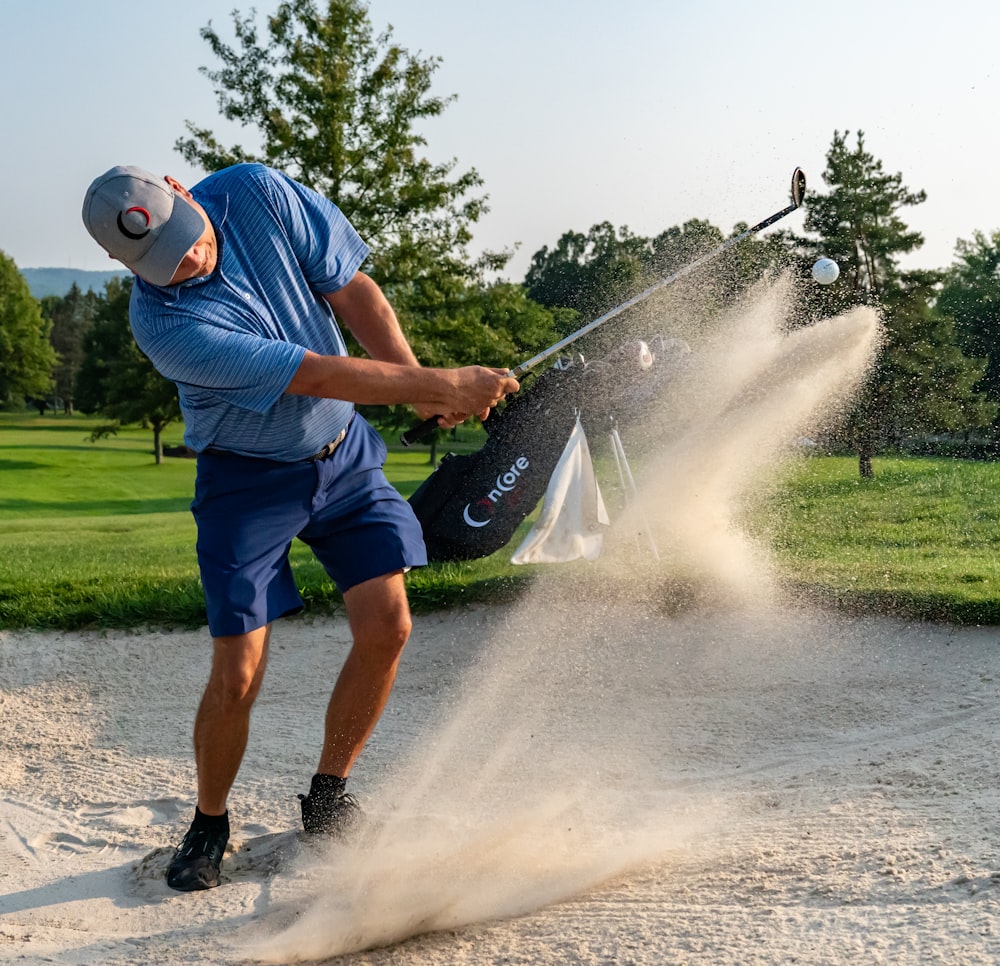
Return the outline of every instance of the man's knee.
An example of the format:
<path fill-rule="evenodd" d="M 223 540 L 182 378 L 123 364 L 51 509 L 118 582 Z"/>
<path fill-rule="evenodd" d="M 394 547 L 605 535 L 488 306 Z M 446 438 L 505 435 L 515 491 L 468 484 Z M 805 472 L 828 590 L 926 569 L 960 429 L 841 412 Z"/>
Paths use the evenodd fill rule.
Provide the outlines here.
<path fill-rule="evenodd" d="M 229 706 L 252 704 L 259 692 L 266 663 L 269 634 L 266 628 L 243 635 L 214 639 L 215 650 L 209 687 L 220 701 Z"/>
<path fill-rule="evenodd" d="M 253 704 L 260 690 L 260 678 L 247 670 L 239 669 L 227 669 L 213 675 L 210 681 L 209 688 L 220 702 L 227 707 L 236 707 Z"/>
<path fill-rule="evenodd" d="M 354 644 L 370 655 L 389 661 L 398 660 L 409 638 L 412 628 L 412 621 L 407 607 L 388 613 L 382 613 L 372 617 L 356 626 L 354 632 Z"/>
<path fill-rule="evenodd" d="M 346 591 L 344 595 L 353 636 L 356 643 L 387 651 L 401 651 L 411 632 L 412 624 L 402 571 L 365 581 Z"/>

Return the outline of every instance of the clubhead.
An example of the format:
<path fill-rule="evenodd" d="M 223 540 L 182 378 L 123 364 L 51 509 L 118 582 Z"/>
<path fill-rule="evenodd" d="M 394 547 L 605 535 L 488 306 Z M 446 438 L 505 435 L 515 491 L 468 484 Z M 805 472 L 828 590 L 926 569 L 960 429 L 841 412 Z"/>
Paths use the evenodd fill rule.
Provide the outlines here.
<path fill-rule="evenodd" d="M 806 178 L 805 174 L 801 168 L 796 168 L 793 173 L 791 187 L 791 196 L 793 204 L 796 208 L 801 206 L 806 192 Z"/>

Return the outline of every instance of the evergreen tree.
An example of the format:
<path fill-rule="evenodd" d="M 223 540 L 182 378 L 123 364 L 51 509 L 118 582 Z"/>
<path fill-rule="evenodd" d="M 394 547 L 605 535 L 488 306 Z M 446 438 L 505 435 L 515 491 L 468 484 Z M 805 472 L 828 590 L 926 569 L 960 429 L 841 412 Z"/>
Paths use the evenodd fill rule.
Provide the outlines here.
<path fill-rule="evenodd" d="M 956 246 L 957 260 L 946 273 L 945 280 L 937 302 L 938 308 L 954 317 L 958 343 L 967 354 L 987 358 L 987 366 L 979 387 L 993 403 L 1000 403 L 1000 230 L 988 235 L 977 231 L 971 241 L 959 240 Z M 994 435 L 999 427 L 994 422 Z"/>
<path fill-rule="evenodd" d="M 927 199 L 924 191 L 912 191 L 903 185 L 901 173 L 887 174 L 881 162 L 866 149 L 863 132 L 858 131 L 853 149 L 847 142 L 849 132 L 835 131 L 823 178 L 832 190 L 827 194 L 809 193 L 806 198 L 805 229 L 819 236 L 821 243 L 806 244 L 814 252 L 834 259 L 842 269 L 837 291 L 854 304 L 875 304 L 885 290 L 892 287 L 899 278 L 898 258 L 921 247 L 924 240 L 920 233 L 907 228 L 899 214 L 900 209 L 923 203 Z"/>
<path fill-rule="evenodd" d="M 927 195 L 904 187 L 901 174 L 888 174 L 866 147 L 863 132 L 858 132 L 854 147 L 849 146 L 847 132 L 835 132 L 823 178 L 831 191 L 807 195 L 805 228 L 819 238 L 797 238 L 798 253 L 807 264 L 820 254 L 836 259 L 841 268 L 840 281 L 829 287 L 812 286 L 812 315 L 830 315 L 854 305 L 870 305 L 879 311 L 884 327 L 884 351 L 873 368 L 843 431 L 858 453 L 861 475 L 872 476 L 872 457 L 883 447 L 894 445 L 911 433 L 964 430 L 981 426 L 992 418 L 992 409 L 974 387 L 983 374 L 983 361 L 966 358 L 957 344 L 953 320 L 933 304 L 941 279 L 940 273 L 903 271 L 898 259 L 923 244 L 921 233 L 909 229 L 900 216 L 900 209 L 922 203 Z"/>
<path fill-rule="evenodd" d="M 91 324 L 97 307 L 98 297 L 93 291 L 82 293 L 75 281 L 65 296 L 46 296 L 41 303 L 43 315 L 51 322 L 50 340 L 59 360 L 53 371 L 54 395 L 61 401 L 65 414 L 73 413 L 76 376 L 83 358 L 83 339 Z"/>
<path fill-rule="evenodd" d="M 986 367 L 985 359 L 971 359 L 958 346 L 954 319 L 941 309 L 937 295 L 941 276 L 937 271 L 905 272 L 896 285 L 884 294 L 885 316 L 893 321 L 886 329 L 883 351 L 870 385 L 873 403 L 873 425 L 880 427 L 882 443 L 900 444 L 907 436 L 989 426 L 998 407 L 976 388 L 981 381 Z"/>
<path fill-rule="evenodd" d="M 103 296 L 99 297 L 94 319 L 83 341 L 83 357 L 77 379 L 77 404 L 82 411 L 108 417 L 112 422 L 95 431 L 94 438 L 115 433 L 119 425 L 134 423 L 153 430 L 155 460 L 158 465 L 163 459 L 162 430 L 181 415 L 175 385 L 159 374 L 139 349 L 131 335 L 128 311 L 133 279 L 129 277 L 108 282 Z"/>

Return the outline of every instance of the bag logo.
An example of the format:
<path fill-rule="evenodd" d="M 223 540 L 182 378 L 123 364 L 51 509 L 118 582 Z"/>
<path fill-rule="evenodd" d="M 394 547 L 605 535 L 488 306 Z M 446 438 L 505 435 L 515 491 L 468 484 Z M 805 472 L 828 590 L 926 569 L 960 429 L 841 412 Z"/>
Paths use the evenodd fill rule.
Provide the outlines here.
<path fill-rule="evenodd" d="M 529 459 L 520 455 L 508 469 L 497 476 L 494 489 L 473 503 L 466 504 L 463 513 L 464 522 L 471 527 L 477 528 L 486 526 L 492 522 L 496 506 L 503 495 L 514 490 L 522 475 L 522 471 L 529 467 Z M 472 507 L 483 508 L 478 512 L 486 512 L 487 518 L 482 520 L 474 518 L 471 514 Z"/>

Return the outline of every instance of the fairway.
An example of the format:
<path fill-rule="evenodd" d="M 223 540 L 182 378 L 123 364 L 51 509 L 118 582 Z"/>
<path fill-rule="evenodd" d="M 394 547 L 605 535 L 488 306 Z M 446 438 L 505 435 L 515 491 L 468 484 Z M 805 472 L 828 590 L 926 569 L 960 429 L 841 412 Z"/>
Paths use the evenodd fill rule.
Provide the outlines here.
<path fill-rule="evenodd" d="M 204 607 L 195 554 L 196 529 L 189 508 L 194 488 L 195 460 L 166 457 L 159 466 L 154 462 L 152 431 L 128 426 L 115 437 L 92 442 L 87 439 L 100 420 L 83 417 L 0 413 L 0 627 L 43 627 L 65 629 L 163 624 L 193 627 L 205 624 Z M 487 593 L 496 599 L 508 598 L 527 577 L 523 571 L 517 575 L 502 554 L 464 566 L 446 565 L 427 567 L 409 578 L 415 610 L 445 606 L 453 596 L 472 601 Z M 306 547 L 295 541 L 291 559 L 306 607 L 316 612 L 336 611 L 342 604 L 338 593 Z M 430 473 L 427 447 L 399 451 L 394 446 L 385 470 L 389 480 L 406 496 Z M 467 452 L 481 444 L 483 430 L 466 428 L 444 448 Z M 164 446 L 180 446 L 184 428 L 177 423 L 165 432 Z"/>
<path fill-rule="evenodd" d="M 127 627 L 145 624 L 201 627 L 204 610 L 194 551 L 195 527 L 189 510 L 196 466 L 192 459 L 168 458 L 155 465 L 151 432 L 130 426 L 115 438 L 87 441 L 97 421 L 88 418 L 0 413 L 0 627 Z M 854 457 L 812 456 L 791 462 L 745 512 L 746 529 L 774 555 L 789 590 L 810 600 L 852 610 L 975 624 L 1000 623 L 1000 504 L 1000 467 L 992 463 L 944 459 L 887 457 L 876 460 L 876 479 L 860 479 Z M 409 587 L 415 611 L 480 601 L 497 602 L 516 598 L 531 580 L 537 568 L 512 566 L 508 559 L 530 524 L 530 517 L 508 546 L 484 560 L 432 565 L 410 574 Z M 306 547 L 295 542 L 291 556 L 307 611 L 329 614 L 341 606 L 339 595 Z M 407 496 L 429 473 L 428 449 L 391 446 L 386 475 Z M 606 578 L 600 567 L 571 563 L 559 572 L 567 581 Z M 482 430 L 467 429 L 440 449 L 470 451 L 482 444 Z M 665 595 L 685 581 L 665 554 L 661 574 Z M 182 426 L 169 427 L 164 445 L 180 445 Z"/>
<path fill-rule="evenodd" d="M 801 461 L 787 479 L 772 492 L 758 520 L 784 566 L 789 580 L 819 599 L 869 611 L 972 624 L 1000 624 L 1000 501 L 1000 467 L 995 463 L 939 458 L 887 457 L 876 460 L 876 478 L 861 479 L 855 457 L 812 457 Z"/>
<path fill-rule="evenodd" d="M 87 438 L 100 421 L 76 416 L 1 415 L 0 420 L 0 463 L 3 482 L 0 501 L 0 621 L 5 626 L 121 626 L 136 622 L 173 620 L 190 625 L 203 603 L 194 558 L 195 528 L 188 509 L 193 489 L 194 460 L 166 458 L 161 466 L 155 463 L 150 430 L 126 428 L 116 437 L 92 443 Z M 180 445 L 182 428 L 179 424 L 165 435 L 165 445 Z"/>

